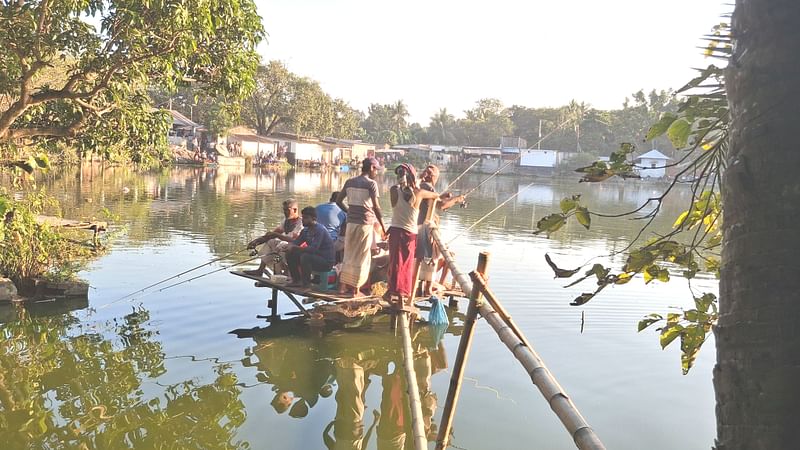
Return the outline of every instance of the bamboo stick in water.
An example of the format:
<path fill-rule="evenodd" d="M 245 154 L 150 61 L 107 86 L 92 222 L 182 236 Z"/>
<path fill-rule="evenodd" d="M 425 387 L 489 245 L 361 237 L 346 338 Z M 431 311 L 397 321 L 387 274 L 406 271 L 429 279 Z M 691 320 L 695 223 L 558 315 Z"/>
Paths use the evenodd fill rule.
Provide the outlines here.
<path fill-rule="evenodd" d="M 532 381 L 540 391 L 572 437 L 577 447 L 582 450 L 604 450 L 605 447 L 547 368 L 541 359 L 518 328 L 507 323 L 489 303 L 485 302 L 476 302 L 479 312 L 493 328 L 503 342 L 520 362 L 530 376 Z M 480 292 L 488 299 L 491 295 L 492 302 L 499 305 L 497 299 L 484 283 L 485 276 L 476 277 L 477 281 L 474 285 L 458 268 L 441 239 L 438 229 L 433 228 L 431 233 L 455 278 L 464 292 Z"/>
<path fill-rule="evenodd" d="M 398 315 L 399 326 L 401 333 L 403 345 L 403 351 L 404 369 L 411 412 L 413 437 L 416 450 L 423 450 L 427 449 L 427 442 L 424 425 L 419 389 L 413 363 L 413 352 L 412 341 L 410 335 L 408 316 L 406 312 L 399 312 Z"/>
<path fill-rule="evenodd" d="M 480 299 L 480 291 L 472 290 L 468 309 L 452 373 L 437 439 L 436 449 L 441 450 L 447 448 L 454 414 L 457 404 L 463 379 L 464 370 L 471 345 L 474 332 L 474 327 L 478 312 L 478 303 Z M 485 274 L 488 263 L 489 254 L 483 251 L 479 256 L 477 271 Z M 455 265 L 451 265 L 451 269 L 456 269 Z M 454 278 L 457 272 L 453 271 Z"/>

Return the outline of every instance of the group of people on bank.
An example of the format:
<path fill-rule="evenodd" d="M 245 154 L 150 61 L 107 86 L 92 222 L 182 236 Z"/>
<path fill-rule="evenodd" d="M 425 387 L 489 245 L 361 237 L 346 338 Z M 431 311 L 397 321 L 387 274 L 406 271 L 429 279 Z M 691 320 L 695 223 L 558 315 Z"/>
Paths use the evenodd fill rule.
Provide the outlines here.
<path fill-rule="evenodd" d="M 300 210 L 297 201 L 290 199 L 283 202 L 284 221 L 274 229 L 249 243 L 248 248 L 258 248 L 261 261 L 257 269 L 246 272 L 252 275 L 262 275 L 271 268 L 271 272 L 288 271 L 291 277 L 290 287 L 309 287 L 313 273 L 327 273 L 337 266 L 339 295 L 358 297 L 372 283 L 385 279 L 387 283 L 386 299 L 410 303 L 413 298 L 417 277 L 424 282 L 424 293 L 428 294 L 436 271 L 440 254 L 431 241 L 429 230 L 430 224 L 436 217 L 429 205 L 435 204 L 439 210 L 445 210 L 464 200 L 462 196 L 454 196 L 448 192 L 441 194 L 434 192 L 440 170 L 431 164 L 418 176 L 412 164 L 402 164 L 395 169 L 396 182 L 390 189 L 392 215 L 387 229 L 378 200 L 380 191 L 375 180 L 380 167 L 376 158 L 368 157 L 361 164 L 361 174 L 346 181 L 341 191 L 333 193 L 329 201 L 316 207 L 308 206 Z M 440 281 L 446 277 L 446 267 Z"/>

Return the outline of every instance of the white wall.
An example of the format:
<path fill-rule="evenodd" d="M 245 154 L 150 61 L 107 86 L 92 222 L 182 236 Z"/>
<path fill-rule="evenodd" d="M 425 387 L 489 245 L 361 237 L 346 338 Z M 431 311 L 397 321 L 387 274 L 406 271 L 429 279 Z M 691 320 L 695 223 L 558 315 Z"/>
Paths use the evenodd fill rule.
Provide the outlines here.
<path fill-rule="evenodd" d="M 306 143 L 292 142 L 291 146 L 292 150 L 295 154 L 295 160 L 314 161 L 320 161 L 323 155 L 323 149 L 320 145 L 312 143 Z"/>
<path fill-rule="evenodd" d="M 637 165 L 642 167 L 646 167 L 648 169 L 639 169 L 639 175 L 643 178 L 661 178 L 665 176 L 665 169 L 666 161 L 659 159 L 640 159 Z M 654 166 L 658 168 L 649 168 Z"/>
<path fill-rule="evenodd" d="M 530 150 L 522 150 L 522 154 L 520 158 L 520 166 L 525 167 L 545 167 L 552 168 L 557 165 L 557 159 L 558 151 L 550 150 L 528 149 Z"/>

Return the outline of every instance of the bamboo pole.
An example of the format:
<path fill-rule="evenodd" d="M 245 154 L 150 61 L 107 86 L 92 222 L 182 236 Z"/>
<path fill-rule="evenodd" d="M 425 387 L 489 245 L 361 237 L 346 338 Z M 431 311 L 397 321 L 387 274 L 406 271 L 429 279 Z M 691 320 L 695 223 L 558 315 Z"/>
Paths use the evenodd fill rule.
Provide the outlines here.
<path fill-rule="evenodd" d="M 464 370 L 472 342 L 480 297 L 480 291 L 470 289 L 471 295 L 463 329 L 451 377 L 437 439 L 436 449 L 441 450 L 447 448 L 455 410 L 460 392 L 463 379 Z M 489 256 L 488 252 L 479 253 L 477 271 L 486 274 Z M 456 276 L 457 267 L 453 264 L 449 254 L 443 247 L 442 252 L 451 268 L 454 278 Z M 435 239 L 440 243 L 437 229 L 431 229 L 436 232 Z M 459 272 L 462 278 L 466 279 L 460 271 Z"/>
<path fill-rule="evenodd" d="M 532 381 L 540 391 L 572 437 L 577 447 L 582 450 L 605 450 L 604 446 L 561 387 L 546 367 L 541 359 L 524 337 L 518 327 L 509 325 L 492 306 L 489 302 L 500 305 L 497 299 L 485 284 L 485 271 L 475 270 L 482 276 L 474 284 L 457 266 L 447 250 L 437 229 L 433 228 L 431 232 L 433 238 L 440 247 L 445 260 L 463 292 L 471 292 L 475 301 L 470 303 L 470 307 L 475 304 L 479 312 L 493 328 L 503 342 L 520 362 L 528 373 Z M 444 416 L 437 441 L 437 450 L 444 449 L 442 433 L 445 428 Z M 490 302 L 480 301 L 481 295 L 486 295 Z M 509 320 L 505 309 L 499 306 Z M 467 334 L 467 326 L 465 322 L 464 333 Z M 448 413 L 446 403 L 444 415 Z"/>
<path fill-rule="evenodd" d="M 427 442 L 423 419 L 421 402 L 415 369 L 413 363 L 413 352 L 412 341 L 410 335 L 408 316 L 406 312 L 400 312 L 397 314 L 402 338 L 403 350 L 404 369 L 406 380 L 407 392 L 410 404 L 412 424 L 412 431 L 416 450 L 423 450 L 427 449 Z"/>

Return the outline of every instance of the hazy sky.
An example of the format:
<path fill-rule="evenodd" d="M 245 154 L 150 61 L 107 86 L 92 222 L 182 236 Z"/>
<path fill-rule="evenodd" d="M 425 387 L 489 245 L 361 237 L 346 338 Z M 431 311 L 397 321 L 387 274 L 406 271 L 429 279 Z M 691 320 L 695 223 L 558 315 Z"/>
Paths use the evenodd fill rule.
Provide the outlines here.
<path fill-rule="evenodd" d="M 691 69 L 715 62 L 701 57 L 701 39 L 730 7 L 717 0 L 497 0 L 476 2 L 469 0 L 256 0 L 269 37 L 259 50 L 265 60 L 280 59 L 293 72 L 317 80 L 325 91 L 365 112 L 370 103 L 390 103 L 402 98 L 408 106 L 412 120 L 427 125 L 432 114 L 442 107 L 459 117 L 480 98 L 499 98 L 507 107 L 516 104 L 532 107 L 561 106 L 573 98 L 603 109 L 619 108 L 625 97 L 640 89 L 678 88 L 695 75 Z"/>

